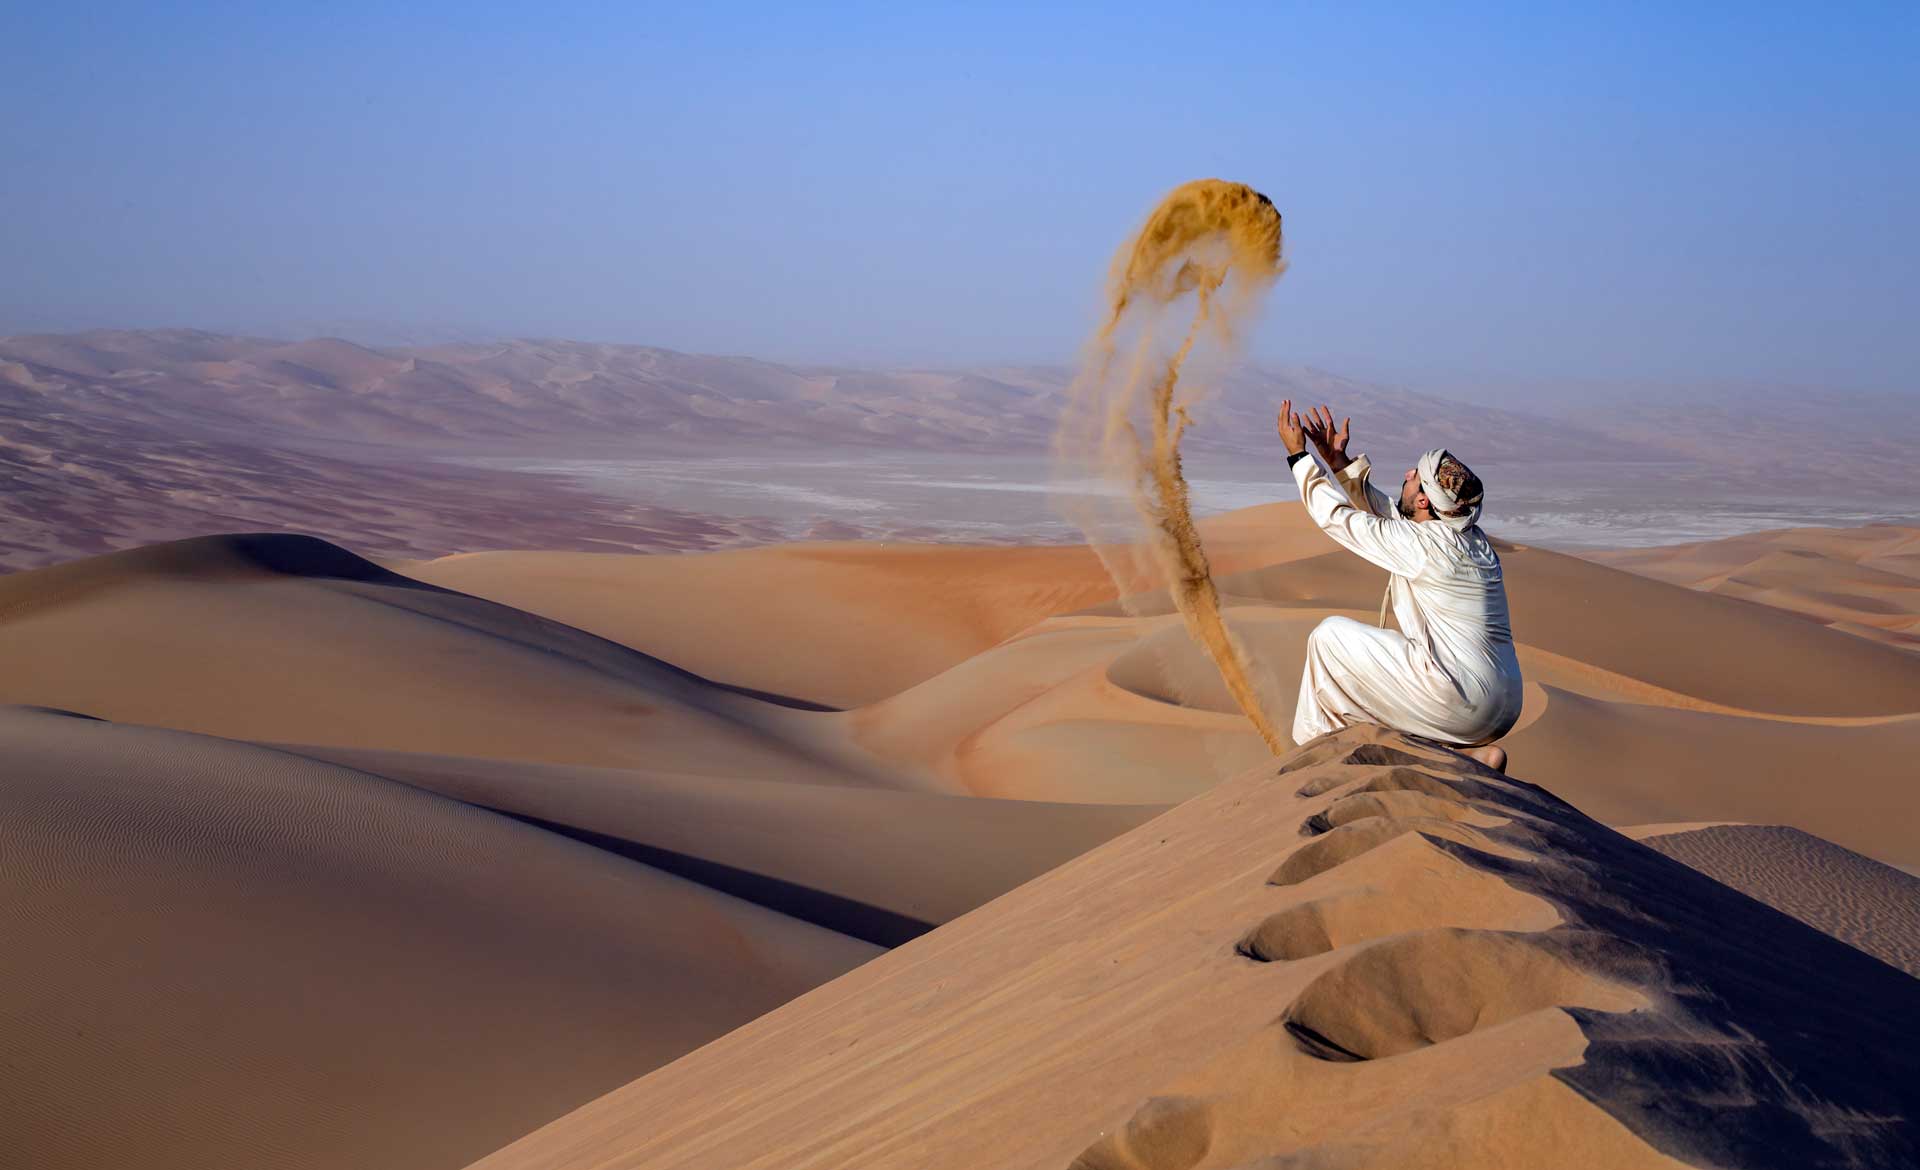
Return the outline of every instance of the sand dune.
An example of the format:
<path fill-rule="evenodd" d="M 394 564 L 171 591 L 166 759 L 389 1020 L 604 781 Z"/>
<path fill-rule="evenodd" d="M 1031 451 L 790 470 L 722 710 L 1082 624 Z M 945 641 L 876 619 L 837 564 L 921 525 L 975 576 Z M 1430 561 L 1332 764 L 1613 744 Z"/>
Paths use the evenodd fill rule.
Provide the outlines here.
<path fill-rule="evenodd" d="M 753 1165 L 959 1164 L 1157 1166 L 1495 1165 L 1485 1134 L 1518 1132 L 1508 1164 L 1633 1165 L 1766 1163 L 1703 1111 L 1731 1035 L 1786 1165 L 1837 1165 L 1831 1119 L 1768 1095 L 1767 1077 L 1792 1075 L 1840 1107 L 1891 1118 L 1909 1107 L 1860 1082 L 1912 1083 L 1911 1069 L 1815 1068 L 1776 1021 L 1804 1017 L 1820 1043 L 1848 1044 L 1837 1007 L 1913 1019 L 1884 962 L 1912 966 L 1908 879 L 1871 860 L 1920 866 L 1911 761 L 1920 751 L 1920 657 L 1782 608 L 1516 545 L 1503 548 L 1529 698 L 1510 745 L 1518 772 L 1607 823 L 1751 822 L 1795 831 L 1686 826 L 1634 848 L 1530 787 L 1491 780 L 1414 744 L 1399 765 L 1310 761 L 1284 778 L 1161 597 L 1116 589 L 1086 551 L 825 543 L 681 556 L 501 553 L 379 564 L 314 538 L 256 535 L 182 541 L 0 577 L 0 702 L 66 708 L 116 723 L 9 710 L 0 732 L 24 779 L 0 787 L 12 874 L 7 1041 L 48 1086 L 13 1106 L 40 1164 L 244 1164 L 459 1165 L 709 1040 L 715 1043 L 617 1095 L 502 1155 L 499 1164 Z M 1280 504 L 1206 522 L 1225 597 L 1275 711 L 1290 712 L 1308 630 L 1331 612 L 1372 621 L 1383 580 Z M 896 943 L 899 949 L 730 1036 L 722 1034 Z M 347 380 L 380 372 L 323 353 L 304 356 L 317 375 Z M 1619 1086 L 1639 1078 L 1672 1098 L 1665 1123 Z M 1898 545 L 1857 558 L 1876 574 L 1904 564 Z M 1908 1139 L 1862 1122 L 1859 1150 Z M 1741 963 L 1775 981 L 1728 985 Z"/>
<path fill-rule="evenodd" d="M 980 652 L 1041 618 L 1112 597 L 1112 585 L 1093 554 L 1084 548 L 1007 549 L 807 543 L 689 556 L 506 552 L 474 554 L 395 566 L 411 576 L 565 622 L 725 681 L 844 708 L 890 696 Z"/>
<path fill-rule="evenodd" d="M 779 731 L 791 709 L 712 684 L 673 665 L 551 621 L 396 575 L 338 548 L 309 538 L 260 536 L 197 539 L 0 577 L 0 654 L 12 667 L 0 679 L 0 701 L 55 706 L 114 719 L 255 740 L 328 743 L 421 752 L 788 778 L 823 783 L 862 783 L 862 775 L 845 760 L 825 761 Z"/>
<path fill-rule="evenodd" d="M 1909 650 L 1920 648 L 1920 528 L 1887 525 L 1853 529 L 1809 528 L 1779 530 L 1703 543 L 1597 553 L 1596 560 L 1654 578 L 1725 596 L 1740 597 L 1794 613 L 1840 630 Z"/>
<path fill-rule="evenodd" d="M 1911 829 L 1914 800 L 1912 761 L 1920 750 L 1920 716 L 1904 716 L 1858 726 L 1812 724 L 1705 713 L 1600 700 L 1550 689 L 1538 720 L 1509 739 L 1515 757 L 1527 759 L 1532 774 L 1577 793 L 1594 814 L 1616 824 L 1720 818 L 1791 823 L 1879 859 L 1904 865 L 1920 862 L 1920 841 Z"/>
<path fill-rule="evenodd" d="M 1356 728 L 1246 773 L 970 915 L 898 949 L 476 1163 L 479 1168 L 998 1166 L 1203 1170 L 1238 1166 L 1445 1167 L 1893 1166 L 1920 1157 L 1920 982 L 1602 826 L 1546 792 L 1401 737 Z"/>
<path fill-rule="evenodd" d="M 1049 801 L 1158 804 L 1180 799 L 1263 758 L 1208 666 L 1151 596 L 1102 605 L 1003 631 L 1101 588 L 1089 564 L 1069 551 L 823 546 L 683 557 L 545 557 L 535 554 L 453 558 L 413 568 L 598 625 L 626 645 L 487 600 L 421 584 L 314 541 L 189 542 L 0 578 L 0 654 L 33 667 L 0 677 L 0 698 L 245 739 Z M 1714 818 L 1795 825 L 1885 861 L 1920 864 L 1919 845 L 1899 828 L 1912 806 L 1906 762 L 1920 741 L 1920 659 L 1751 602 L 1708 595 L 1540 550 L 1509 547 L 1506 557 L 1521 657 L 1534 685 L 1512 745 L 1536 775 L 1607 820 L 1626 823 Z M 1254 649 L 1270 703 L 1290 711 L 1307 629 L 1328 612 L 1371 618 L 1381 575 L 1345 554 L 1302 556 L 1325 539 L 1284 505 L 1223 516 L 1222 561 L 1295 558 L 1223 576 L 1233 622 Z M 864 700 L 843 713 L 805 711 L 736 687 L 818 702 Z M 1695 778 L 1684 786 L 1665 781 L 1673 767 Z"/>
<path fill-rule="evenodd" d="M 1534 775 L 1604 819 L 1621 823 L 1717 818 L 1791 823 L 1887 862 L 1920 864 L 1920 840 L 1904 829 L 1915 807 L 1909 762 L 1920 745 L 1920 664 L 1913 657 L 1750 602 L 1689 591 L 1544 550 L 1510 547 L 1503 553 L 1522 661 L 1532 683 L 1520 725 L 1508 744 Z M 847 716 L 860 743 L 877 756 L 931 767 L 961 791 L 1054 800 L 1179 800 L 1258 761 L 1263 754 L 1206 662 L 1156 597 L 1136 597 L 1045 621 L 925 684 Z M 1383 575 L 1337 552 L 1224 577 L 1231 620 L 1264 671 L 1263 689 L 1278 711 L 1290 713 L 1310 626 L 1331 612 L 1372 621 Z M 1297 508 L 1252 509 L 1277 528 L 1301 525 Z"/>
<path fill-rule="evenodd" d="M 803 920 L 878 944 L 895 945 L 950 920 L 1160 813 L 1161 806 L 1038 803 L 663 772 L 584 767 L 297 745 L 276 745 L 280 750 L 365 771 L 525 820 Z"/>
<path fill-rule="evenodd" d="M 1789 826 L 1728 824 L 1666 832 L 1624 831 L 1655 849 L 1920 979 L 1920 877 L 1889 867 Z"/>
<path fill-rule="evenodd" d="M 0 708 L 8 764 L 0 800 L 0 916 L 7 942 L 0 964 L 0 1044 L 14 1073 L 0 1104 L 7 1165 L 47 1170 L 109 1166 L 453 1167 L 873 956 L 876 948 L 515 821 L 385 779 L 251 745 L 29 709 Z"/>
<path fill-rule="evenodd" d="M 485 597 L 634 647 L 715 679 L 840 707 L 872 703 L 919 683 L 1051 615 L 1087 607 L 1112 598 L 1116 587 L 1096 557 L 1084 547 L 980 548 L 967 546 L 817 542 L 687 556 L 522 552 L 467 554 L 423 562 L 394 562 L 394 568 L 416 579 Z M 1274 510 L 1248 509 L 1205 520 L 1200 527 L 1222 572 L 1281 563 L 1320 552 L 1324 537 L 1296 525 L 1270 523 Z"/>
<path fill-rule="evenodd" d="M 1743 710 L 1801 716 L 1897 714 L 1920 710 L 1920 672 L 1909 659 L 1839 638 L 1773 607 L 1672 589 L 1637 575 L 1601 567 L 1585 558 L 1501 542 L 1516 639 L 1561 658 L 1698 699 Z M 1341 550 L 1317 557 L 1224 577 L 1220 585 L 1229 598 L 1271 606 L 1376 616 L 1386 575 Z M 1729 663 L 1751 652 L 1794 662 L 1794 669 L 1732 670 Z M 1297 505 L 1273 505 L 1263 510 L 1275 526 L 1302 527 L 1307 523 Z M 1163 613 L 1165 604 L 1135 602 L 1135 612 Z M 1119 612 L 1111 604 L 1096 612 Z"/>

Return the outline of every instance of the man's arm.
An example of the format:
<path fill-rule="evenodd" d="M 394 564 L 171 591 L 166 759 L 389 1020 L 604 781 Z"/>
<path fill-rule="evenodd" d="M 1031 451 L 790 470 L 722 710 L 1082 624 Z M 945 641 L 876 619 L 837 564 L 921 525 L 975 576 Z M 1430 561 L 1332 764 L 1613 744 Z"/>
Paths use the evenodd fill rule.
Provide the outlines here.
<path fill-rule="evenodd" d="M 1428 547 L 1411 525 L 1396 519 L 1384 519 L 1355 508 L 1307 452 L 1305 427 L 1292 411 L 1290 400 L 1282 403 L 1279 431 L 1289 453 L 1289 462 L 1310 517 L 1339 544 L 1374 564 L 1400 576 L 1417 577 L 1427 563 Z"/>
<path fill-rule="evenodd" d="M 1305 434 L 1319 452 L 1328 469 L 1357 509 L 1389 519 L 1394 515 L 1393 500 L 1374 487 L 1368 478 L 1370 464 L 1365 455 L 1350 457 L 1347 453 L 1351 431 L 1351 418 L 1346 418 L 1335 428 L 1333 414 L 1329 406 L 1324 405 L 1308 411 L 1302 423 Z"/>
<path fill-rule="evenodd" d="M 1370 478 L 1370 462 L 1365 454 L 1352 457 L 1347 467 L 1334 477 L 1357 508 L 1383 518 L 1393 518 L 1396 512 L 1395 501 L 1383 491 L 1372 484 Z"/>
<path fill-rule="evenodd" d="M 1319 452 L 1329 471 L 1337 476 L 1346 471 L 1353 460 L 1347 456 L 1346 450 L 1350 437 L 1350 418 L 1345 419 L 1339 427 L 1335 428 L 1330 407 L 1324 405 L 1317 408 L 1311 408 L 1302 419 L 1302 430 Z"/>

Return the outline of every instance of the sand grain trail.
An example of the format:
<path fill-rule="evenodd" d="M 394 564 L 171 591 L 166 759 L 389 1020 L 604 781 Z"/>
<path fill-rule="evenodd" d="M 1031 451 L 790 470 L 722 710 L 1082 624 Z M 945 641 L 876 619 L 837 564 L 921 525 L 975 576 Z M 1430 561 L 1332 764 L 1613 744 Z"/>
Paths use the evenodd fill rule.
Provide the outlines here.
<path fill-rule="evenodd" d="M 1276 754 L 1293 746 L 1265 710 L 1247 653 L 1224 622 L 1209 561 L 1193 517 L 1179 450 L 1199 385 L 1187 369 L 1199 343 L 1231 356 L 1247 318 L 1284 269 L 1281 216 L 1269 199 L 1243 184 L 1208 179 L 1186 183 L 1166 196 L 1133 239 L 1116 254 L 1108 289 L 1109 311 L 1089 346 L 1062 417 L 1054 447 L 1065 479 L 1101 478 L 1121 489 L 1135 510 L 1138 525 L 1121 525 L 1099 497 L 1062 494 L 1063 507 L 1102 556 L 1122 593 L 1137 592 L 1145 584 L 1166 585 L 1194 640 L 1204 648 L 1240 708 Z M 1170 326 L 1174 310 L 1191 300 L 1194 311 L 1185 327 Z M 1148 552 L 1144 562 L 1138 554 L 1130 528 Z"/>

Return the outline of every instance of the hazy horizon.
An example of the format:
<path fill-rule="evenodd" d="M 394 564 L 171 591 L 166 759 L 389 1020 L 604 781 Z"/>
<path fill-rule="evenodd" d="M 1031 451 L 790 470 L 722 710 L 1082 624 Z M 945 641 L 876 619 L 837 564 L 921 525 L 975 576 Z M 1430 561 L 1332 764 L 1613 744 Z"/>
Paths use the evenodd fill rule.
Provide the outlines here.
<path fill-rule="evenodd" d="M 994 369 L 1051 371 L 1070 376 L 1078 367 L 1078 354 L 1055 360 L 978 359 L 973 361 L 855 360 L 788 360 L 745 351 L 693 351 L 641 339 L 527 334 L 338 321 L 310 326 L 254 330 L 212 328 L 197 324 L 97 326 L 83 328 L 0 332 L 0 337 L 67 336 L 94 333 L 149 333 L 194 332 L 293 344 L 318 340 L 341 340 L 372 350 L 397 352 L 451 345 L 574 344 L 668 351 L 695 357 L 753 361 L 799 370 L 811 369 L 856 372 L 925 372 L 962 373 Z M 1702 377 L 1693 379 L 1542 377 L 1489 378 L 1466 381 L 1365 376 L 1315 363 L 1283 360 L 1250 358 L 1228 367 L 1275 374 L 1306 372 L 1348 378 L 1371 386 L 1524 413 L 1531 411 L 1551 413 L 1577 399 L 1608 392 L 1635 403 L 1678 392 L 1700 395 L 1710 400 L 1760 391 L 1776 396 L 1806 393 L 1816 400 L 1828 395 L 1869 400 L 1890 400 L 1904 397 L 1903 392 L 1855 385 L 1754 378 Z"/>
<path fill-rule="evenodd" d="M 690 11 L 337 6 L 318 12 L 95 4 L 17 11 L 0 24 L 18 100 L 0 110 L 0 137 L 16 164 L 0 194 L 0 260 L 14 276 L 0 302 L 0 333 L 176 326 L 286 336 L 344 320 L 424 335 L 585 337 L 802 364 L 1072 363 L 1112 250 L 1167 188 L 1205 174 L 1247 181 L 1270 194 L 1286 215 L 1292 265 L 1250 342 L 1253 359 L 1480 397 L 1515 383 L 1757 381 L 1880 392 L 1913 390 L 1920 360 L 1913 319 L 1920 249 L 1902 219 L 1920 194 L 1920 159 L 1912 147 L 1920 18 L 1909 5 L 1857 5 L 1840 14 L 1758 6 L 1721 14 L 1649 8 L 1567 13 L 1486 4 L 1419 18 L 1379 9 L 1049 11 L 736 5 Z"/>

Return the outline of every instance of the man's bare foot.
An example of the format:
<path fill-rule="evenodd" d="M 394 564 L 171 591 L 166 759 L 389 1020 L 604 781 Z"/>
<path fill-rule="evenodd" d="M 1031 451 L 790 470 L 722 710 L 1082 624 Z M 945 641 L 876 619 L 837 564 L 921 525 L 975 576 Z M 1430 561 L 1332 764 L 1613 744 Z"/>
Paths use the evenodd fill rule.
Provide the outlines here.
<path fill-rule="evenodd" d="M 1481 747 L 1466 749 L 1463 753 L 1497 772 L 1505 773 L 1508 756 L 1504 749 L 1496 745 L 1489 745 Z"/>

